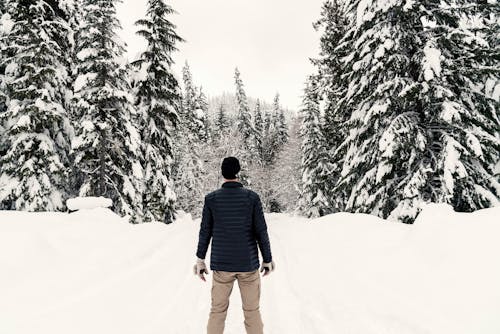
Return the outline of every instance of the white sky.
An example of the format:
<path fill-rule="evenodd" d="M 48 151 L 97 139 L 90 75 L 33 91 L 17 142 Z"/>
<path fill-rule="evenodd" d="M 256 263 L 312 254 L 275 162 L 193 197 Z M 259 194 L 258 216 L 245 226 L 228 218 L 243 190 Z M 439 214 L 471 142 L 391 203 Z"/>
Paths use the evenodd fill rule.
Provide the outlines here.
<path fill-rule="evenodd" d="M 177 26 L 177 32 L 187 41 L 178 45 L 180 51 L 174 55 L 178 75 L 185 61 L 189 62 L 196 85 L 202 85 L 207 95 L 212 96 L 234 91 L 234 67 L 239 66 L 246 89 L 247 95 L 271 102 L 277 92 L 280 92 L 282 105 L 297 110 L 302 100 L 302 92 L 307 75 L 314 70 L 308 58 L 317 56 L 319 51 L 319 36 L 312 27 L 312 23 L 319 18 L 322 0 L 169 0 L 168 3 L 179 13 L 170 18 Z M 128 45 L 130 57 L 134 57 L 141 49 L 143 45 L 142 39 L 135 35 L 136 28 L 133 23 L 144 16 L 147 0 L 123 0 L 118 9 L 123 28 L 122 37 Z"/>

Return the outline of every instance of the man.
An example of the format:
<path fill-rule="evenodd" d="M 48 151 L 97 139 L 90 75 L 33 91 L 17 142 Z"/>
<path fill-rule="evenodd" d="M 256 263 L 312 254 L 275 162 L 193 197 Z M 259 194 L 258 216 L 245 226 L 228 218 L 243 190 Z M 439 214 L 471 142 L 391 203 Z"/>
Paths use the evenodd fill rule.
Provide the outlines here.
<path fill-rule="evenodd" d="M 197 261 L 194 267 L 194 273 L 205 281 L 204 274 L 208 274 L 204 260 L 211 238 L 212 242 L 210 267 L 213 272 L 212 299 L 211 310 L 207 327 L 207 334 L 223 334 L 231 290 L 236 279 L 240 289 L 245 320 L 244 324 L 248 334 L 263 334 L 263 325 L 259 309 L 260 287 L 259 260 L 257 244 L 262 254 L 263 263 L 260 271 L 267 275 L 274 270 L 268 233 L 260 199 L 256 193 L 243 187 L 236 177 L 240 170 L 239 160 L 234 157 L 228 157 L 223 160 L 221 169 L 224 180 L 222 187 L 206 196 L 202 216 L 197 253 Z"/>

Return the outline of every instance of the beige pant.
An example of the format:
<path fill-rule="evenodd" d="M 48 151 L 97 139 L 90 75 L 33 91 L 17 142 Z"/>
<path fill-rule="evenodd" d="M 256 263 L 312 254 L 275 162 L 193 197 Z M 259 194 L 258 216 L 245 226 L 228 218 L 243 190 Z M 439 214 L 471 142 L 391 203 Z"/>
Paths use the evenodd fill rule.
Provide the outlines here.
<path fill-rule="evenodd" d="M 207 329 L 207 334 L 223 334 L 229 303 L 229 298 L 232 291 L 234 281 L 237 279 L 241 295 L 245 320 L 244 322 L 247 334 L 263 334 L 263 325 L 259 309 L 260 289 L 260 275 L 258 270 L 251 272 L 235 272 L 213 271 L 212 300 L 212 304 Z"/>

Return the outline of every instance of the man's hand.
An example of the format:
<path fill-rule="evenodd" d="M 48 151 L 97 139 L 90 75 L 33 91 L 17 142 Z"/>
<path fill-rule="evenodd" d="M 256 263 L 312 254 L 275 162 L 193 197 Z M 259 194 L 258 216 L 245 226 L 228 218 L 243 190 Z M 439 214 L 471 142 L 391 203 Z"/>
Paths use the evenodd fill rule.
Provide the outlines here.
<path fill-rule="evenodd" d="M 260 272 L 264 272 L 263 276 L 266 276 L 271 272 L 275 270 L 275 265 L 274 261 L 269 262 L 271 263 L 263 263 L 261 267 Z"/>
<path fill-rule="evenodd" d="M 206 281 L 204 274 L 208 274 L 208 272 L 207 268 L 203 259 L 197 258 L 196 264 L 195 264 L 193 268 L 194 274 L 198 276 L 201 280 Z"/>

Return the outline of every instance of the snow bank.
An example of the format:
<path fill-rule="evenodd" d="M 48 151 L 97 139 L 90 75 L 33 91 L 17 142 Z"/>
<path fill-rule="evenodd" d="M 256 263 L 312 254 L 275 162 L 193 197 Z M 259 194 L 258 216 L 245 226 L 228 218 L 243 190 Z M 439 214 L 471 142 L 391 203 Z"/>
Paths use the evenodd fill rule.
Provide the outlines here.
<path fill-rule="evenodd" d="M 66 203 L 69 210 L 74 211 L 81 210 L 85 210 L 99 208 L 108 208 L 113 205 L 112 200 L 107 198 L 101 197 L 76 197 L 78 198 L 68 199 Z"/>
<path fill-rule="evenodd" d="M 413 226 L 385 221 L 370 215 L 341 213 L 312 220 L 281 214 L 267 215 L 273 254 L 278 270 L 262 281 L 262 310 L 266 334 L 328 334 L 332 333 L 387 334 L 500 333 L 500 267 L 498 263 L 500 226 L 498 219 L 500 208 L 483 210 L 470 214 L 455 213 L 447 205 L 430 205 L 424 209 Z M 49 213 L 0 212 L 0 333 L 19 334 L 84 334 L 154 334 L 204 334 L 210 300 L 210 284 L 199 281 L 191 273 L 200 221 L 192 221 L 188 214 L 172 225 L 154 224 L 131 225 L 104 207 L 67 214 Z M 245 333 L 238 288 L 236 284 L 231 299 L 225 334 Z"/>

